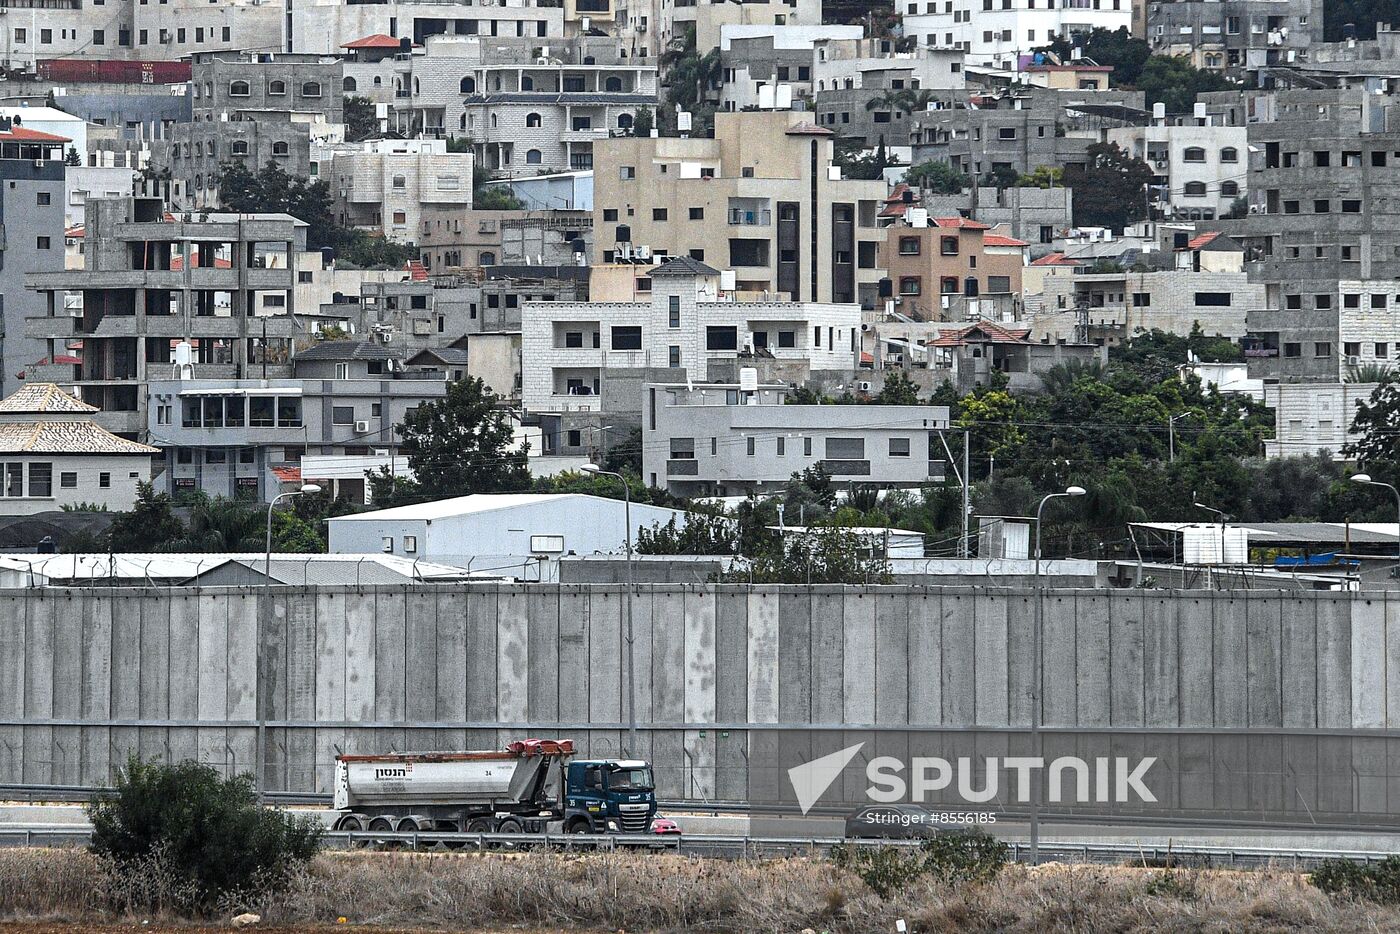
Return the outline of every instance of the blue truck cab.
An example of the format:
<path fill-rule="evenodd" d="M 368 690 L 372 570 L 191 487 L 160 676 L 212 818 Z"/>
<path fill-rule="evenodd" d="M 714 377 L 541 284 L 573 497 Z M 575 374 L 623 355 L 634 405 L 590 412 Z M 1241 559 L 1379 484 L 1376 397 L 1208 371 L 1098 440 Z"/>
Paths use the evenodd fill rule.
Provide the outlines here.
<path fill-rule="evenodd" d="M 653 772 L 648 762 L 638 760 L 581 760 L 568 763 L 565 792 L 564 829 L 571 833 L 648 833 L 657 810 Z"/>

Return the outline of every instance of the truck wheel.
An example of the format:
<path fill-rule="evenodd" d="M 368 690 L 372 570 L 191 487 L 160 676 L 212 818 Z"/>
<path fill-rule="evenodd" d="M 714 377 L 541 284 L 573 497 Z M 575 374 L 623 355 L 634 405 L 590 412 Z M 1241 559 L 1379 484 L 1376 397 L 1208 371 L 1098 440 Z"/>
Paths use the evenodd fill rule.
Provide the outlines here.
<path fill-rule="evenodd" d="M 361 815 L 352 814 L 342 817 L 335 828 L 339 831 L 362 833 L 365 829 L 365 822 Z M 350 849 L 362 849 L 368 846 L 369 840 L 359 839 L 350 843 Z"/>
<path fill-rule="evenodd" d="M 523 832 L 523 827 L 521 823 L 514 818 L 505 818 L 499 822 L 496 832 L 500 834 L 519 834 Z M 497 846 L 510 849 L 521 849 L 520 844 L 512 843 L 498 843 Z"/>
<path fill-rule="evenodd" d="M 368 825 L 368 830 L 372 833 L 393 833 L 395 828 L 393 818 L 381 815 L 371 819 Z M 376 841 L 383 849 L 399 849 L 402 845 L 397 841 L 382 841 Z"/>
<path fill-rule="evenodd" d="M 455 820 L 441 820 L 436 822 L 435 828 L 437 832 L 446 833 L 460 833 L 462 828 L 459 822 Z M 451 840 L 441 844 L 446 850 L 458 850 L 466 846 L 465 841 L 457 840 Z"/>
<path fill-rule="evenodd" d="M 467 827 L 467 832 L 481 834 L 493 832 L 492 821 L 488 818 L 482 818 L 478 817 L 469 821 Z"/>
<path fill-rule="evenodd" d="M 576 819 L 568 827 L 567 832 L 573 834 L 585 834 L 589 833 L 591 829 L 588 820 Z"/>

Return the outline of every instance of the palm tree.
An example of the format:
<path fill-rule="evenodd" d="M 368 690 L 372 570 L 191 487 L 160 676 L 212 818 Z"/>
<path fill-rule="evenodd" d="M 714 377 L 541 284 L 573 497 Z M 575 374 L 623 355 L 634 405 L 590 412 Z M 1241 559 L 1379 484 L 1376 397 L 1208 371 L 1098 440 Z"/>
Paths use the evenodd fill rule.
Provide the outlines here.
<path fill-rule="evenodd" d="M 926 89 L 907 89 L 900 92 L 899 96 L 902 108 L 905 112 L 911 114 L 927 110 L 929 104 L 938 99 L 938 95 L 934 92 Z"/>
<path fill-rule="evenodd" d="M 1059 395 L 1069 390 L 1077 380 L 1083 377 L 1098 381 L 1103 379 L 1105 371 L 1103 365 L 1097 361 L 1069 360 L 1049 368 L 1041 376 L 1041 381 L 1046 392 L 1052 395 Z"/>
<path fill-rule="evenodd" d="M 865 106 L 868 111 L 885 110 L 892 110 L 898 116 L 904 105 L 903 91 L 890 89 L 886 89 L 878 95 L 867 101 Z"/>

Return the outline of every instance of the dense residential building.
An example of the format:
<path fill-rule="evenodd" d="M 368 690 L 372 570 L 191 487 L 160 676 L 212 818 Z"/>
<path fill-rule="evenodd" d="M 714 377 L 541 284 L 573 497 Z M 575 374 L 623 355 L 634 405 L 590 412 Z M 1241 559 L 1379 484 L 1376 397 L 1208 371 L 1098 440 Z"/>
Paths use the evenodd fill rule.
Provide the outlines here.
<path fill-rule="evenodd" d="M 924 110 L 951 107 L 957 102 L 966 100 L 962 50 L 919 46 L 908 52 L 896 52 L 890 39 L 827 39 L 815 45 L 813 67 L 814 105 L 818 124 L 838 132 L 842 138 L 862 139 L 867 147 L 909 145 L 911 119 Z"/>
<path fill-rule="evenodd" d="M 723 109 L 734 111 L 766 105 L 765 109 L 772 109 L 774 105 L 771 95 L 777 85 L 787 85 L 795 99 L 810 99 L 814 86 L 814 45 L 835 38 L 858 40 L 863 32 L 859 26 L 819 25 L 726 25 L 721 30 L 720 49 L 722 76 L 719 103 Z M 767 99 L 761 99 L 760 88 L 769 88 Z"/>
<path fill-rule="evenodd" d="M 1154 0 L 1147 2 L 1146 37 L 1155 55 L 1186 56 L 1194 67 L 1256 77 L 1264 66 L 1285 65 L 1306 60 L 1312 44 L 1322 39 L 1324 0 Z"/>
<path fill-rule="evenodd" d="M 1027 295 L 1027 307 L 1035 307 L 1034 337 L 1073 341 L 1076 335 L 1097 343 L 1117 345 L 1140 331 L 1160 330 L 1177 334 L 1188 334 L 1198 327 L 1202 333 L 1240 339 L 1246 334 L 1246 315 L 1264 306 L 1264 284 L 1251 281 L 1245 271 L 1244 248 L 1220 232 L 1209 232 L 1197 235 L 1183 234 L 1184 244 L 1169 254 L 1148 256 L 1140 269 L 1098 272 L 1082 267 L 1069 276 L 1046 276 L 1035 299 Z"/>
<path fill-rule="evenodd" d="M 42 313 L 45 305 L 42 297 L 24 290 L 25 274 L 61 271 L 65 267 L 64 213 L 65 191 L 64 153 L 71 142 L 67 137 L 41 132 L 0 117 L 0 220 L 4 220 L 0 242 L 0 363 L 0 393 L 13 391 L 27 366 L 52 355 L 44 343 L 31 338 L 24 324 L 30 316 Z"/>
<path fill-rule="evenodd" d="M 659 22 L 659 29 L 653 29 L 658 39 L 658 50 L 664 50 L 674 41 L 683 40 L 692 29 L 695 35 L 695 48 L 702 55 L 721 47 L 723 30 L 727 27 L 742 26 L 818 26 L 823 24 L 823 8 L 821 0 L 758 0 L 739 4 L 718 0 L 683 0 L 673 3 L 668 0 L 628 0 L 629 3 L 644 4 L 649 2 L 653 6 L 652 22 Z"/>
<path fill-rule="evenodd" d="M 436 0 L 403 0 L 391 3 L 347 3 L 342 0 L 308 0 L 287 7 L 286 14 L 289 24 L 289 48 L 300 53 L 327 55 L 336 54 L 349 44 L 368 36 L 381 35 L 409 39 L 413 44 L 422 46 L 431 36 L 478 36 L 492 38 L 521 37 L 543 39 L 563 36 L 563 4 L 555 0 L 512 0 L 508 3 L 440 2 Z"/>
<path fill-rule="evenodd" d="M 658 99 L 656 64 L 619 55 L 615 41 L 600 37 L 535 39 L 456 36 L 429 38 L 425 52 L 401 62 L 403 93 L 394 103 L 394 122 L 401 133 L 451 137 L 469 142 L 478 165 L 498 173 L 525 174 L 592 169 L 595 147 L 615 132 L 630 130 L 639 108 L 655 109 Z"/>
<path fill-rule="evenodd" d="M 113 435 L 92 421 L 96 410 L 50 383 L 34 382 L 0 400 L 0 512 L 6 515 L 28 514 L 93 504 L 115 511 L 130 509 L 136 500 L 138 483 L 150 479 L 152 458 L 158 449 Z"/>
<path fill-rule="evenodd" d="M 318 325 L 318 308 L 297 308 L 298 282 L 315 278 L 312 270 L 303 268 L 306 224 L 285 214 L 169 215 L 159 198 L 100 199 L 89 200 L 85 228 L 85 269 L 28 273 L 23 282 L 38 296 L 40 311 L 27 319 L 26 332 L 50 361 L 67 354 L 80 342 L 80 360 L 60 382 L 76 386 L 83 401 L 102 408 L 96 419 L 111 431 L 133 435 L 147 429 L 145 383 L 183 373 L 194 378 L 288 378 L 296 339 L 309 337 Z"/>
<path fill-rule="evenodd" d="M 1152 125 L 1116 128 L 1105 131 L 1105 139 L 1153 167 L 1152 191 L 1158 217 L 1188 220 L 1212 220 L 1230 213 L 1237 199 L 1246 196 L 1248 173 L 1248 130 L 1243 126 L 1225 126 L 1206 114 L 1206 103 L 1199 103 L 1193 116 L 1168 118 L 1162 105 L 1155 105 Z"/>
<path fill-rule="evenodd" d="M 346 340 L 321 342 L 297 353 L 290 379 L 157 379 L 148 383 L 148 436 L 166 453 L 166 466 L 161 482 L 166 491 L 176 495 L 202 490 L 209 494 L 270 500 L 299 469 L 302 456 L 373 455 L 375 451 L 392 453 L 402 441 L 393 430 L 413 407 L 444 396 L 447 384 L 440 378 L 407 377 L 401 360 L 379 342 Z M 351 489 L 342 482 L 342 493 L 363 499 L 363 479 L 360 487 Z"/>
<path fill-rule="evenodd" d="M 5 70 L 34 72 L 38 63 L 59 59 L 94 59 L 108 61 L 165 63 L 210 50 L 278 50 L 283 44 L 283 4 L 249 0 L 226 0 L 215 5 L 202 0 L 167 0 L 157 3 L 86 4 L 73 0 L 66 2 L 32 3 L 8 7 L 11 11 L 24 10 L 23 17 L 7 17 L 6 28 L 0 30 L 0 52 Z"/>
<path fill-rule="evenodd" d="M 833 160 L 834 133 L 808 122 L 810 115 L 791 111 L 717 113 L 714 138 L 613 138 L 599 144 L 594 196 L 594 262 L 684 256 L 733 272 L 740 291 L 782 293 L 793 301 L 856 302 L 873 308 L 882 274 L 876 257 L 885 233 L 877 228 L 877 216 L 888 191 L 883 180 L 845 180 Z"/>
<path fill-rule="evenodd" d="M 858 367 L 862 315 L 858 305 L 776 301 L 738 301 L 723 288 L 721 272 L 685 256 L 652 269 L 650 301 L 570 303 L 526 303 L 522 316 L 522 403 L 527 413 L 544 416 L 546 454 L 563 454 L 591 440 L 583 432 L 601 429 L 600 415 L 605 414 L 609 426 L 641 417 L 643 381 L 708 380 L 716 378 L 714 367 L 747 357 L 760 357 L 783 366 L 785 378 L 797 383 L 820 371 L 846 376 Z"/>
<path fill-rule="evenodd" d="M 224 163 L 237 162 L 254 172 L 272 162 L 290 175 L 304 178 L 310 174 L 312 140 L 335 140 L 343 136 L 343 101 L 340 59 L 328 56 L 238 52 L 234 53 L 198 53 L 193 58 L 191 79 L 188 88 L 193 122 L 171 126 L 168 139 L 157 145 L 152 160 L 182 183 L 181 207 L 200 208 L 219 206 L 218 177 Z"/>
<path fill-rule="evenodd" d="M 1393 125 L 1396 98 L 1359 88 L 1260 91 L 1249 100 L 1250 208 L 1245 218 L 1220 225 L 1249 250 L 1251 277 L 1265 286 L 1264 303 L 1249 312 L 1246 348 L 1253 376 L 1269 379 L 1335 382 L 1348 376 L 1351 367 L 1368 362 L 1392 363 L 1397 357 L 1400 328 L 1400 244 L 1399 201 L 1387 195 L 1400 168 L 1400 134 Z"/>
<path fill-rule="evenodd" d="M 1352 381 L 1295 383 L 1266 381 L 1263 386 L 1263 401 L 1275 414 L 1274 438 L 1264 440 L 1265 455 L 1271 457 L 1297 457 L 1328 453 L 1341 460 L 1343 446 L 1361 439 L 1359 434 L 1352 429 L 1352 422 L 1358 404 L 1369 400 L 1378 384 Z"/>
<path fill-rule="evenodd" d="M 750 385 L 711 383 L 647 384 L 642 441 L 643 477 L 649 485 L 683 497 L 765 494 L 782 489 L 794 473 L 818 466 L 839 482 L 851 481 L 888 487 L 921 487 L 944 477 L 944 457 L 937 433 L 949 426 L 947 406 L 881 406 L 875 411 L 859 405 L 785 405 L 786 384 L 759 384 L 756 379 Z"/>
<path fill-rule="evenodd" d="M 1025 264 L 1027 243 L 978 221 L 960 217 L 931 217 L 921 207 L 906 211 L 898 222 L 886 228 L 887 239 L 883 249 L 882 266 L 887 267 L 893 288 L 895 311 L 919 321 L 958 321 L 976 318 L 1011 321 L 1019 320 L 1022 289 L 1021 272 Z"/>
<path fill-rule="evenodd" d="M 923 190 L 912 195 L 910 205 L 922 206 L 932 217 L 965 216 L 1008 231 L 1010 236 L 1035 244 L 1037 250 L 1042 250 L 1073 227 L 1073 191 L 1063 187 L 1046 188 L 1009 186 L 1005 188 L 978 186 L 957 194 L 945 195 Z M 894 189 L 883 213 L 895 216 L 907 207 L 901 204 L 906 186 L 900 185 Z"/>
<path fill-rule="evenodd" d="M 360 228 L 398 242 L 418 241 L 429 216 L 459 214 L 470 209 L 472 194 L 472 154 L 448 152 L 445 139 L 377 139 L 364 142 L 312 147 L 311 174 L 326 183 L 333 197 L 333 210 L 340 225 Z"/>
<path fill-rule="evenodd" d="M 989 1 L 969 0 L 929 0 L 923 4 L 911 2 L 905 5 L 903 21 L 905 34 L 917 37 L 923 44 L 933 47 L 960 48 L 966 53 L 969 63 L 1007 69 L 1016 69 L 1019 57 L 1047 44 L 1056 37 L 1071 37 L 1099 27 L 1111 31 L 1132 26 L 1133 0 L 1066 0 L 1058 4 L 1007 0 L 993 8 Z"/>

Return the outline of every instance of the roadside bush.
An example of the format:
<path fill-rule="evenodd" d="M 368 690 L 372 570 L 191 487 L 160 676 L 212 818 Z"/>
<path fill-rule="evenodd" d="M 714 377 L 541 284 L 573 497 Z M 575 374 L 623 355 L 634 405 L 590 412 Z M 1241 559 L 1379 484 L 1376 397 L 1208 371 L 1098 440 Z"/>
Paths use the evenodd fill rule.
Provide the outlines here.
<path fill-rule="evenodd" d="M 1339 858 L 1323 860 L 1308 878 L 1314 886 L 1329 895 L 1360 898 L 1383 904 L 1400 904 L 1400 856 L 1389 856 L 1377 863 L 1365 864 Z"/>
<path fill-rule="evenodd" d="M 996 877 L 1008 861 L 1008 848 L 1006 844 L 980 831 L 970 830 L 938 834 L 924 841 L 917 847 L 839 845 L 833 848 L 831 858 L 836 865 L 855 874 L 883 899 L 901 890 L 922 877 L 929 876 L 944 884 L 983 883 Z"/>
<path fill-rule="evenodd" d="M 113 791 L 95 798 L 86 809 L 93 826 L 91 851 L 135 873 L 169 878 L 173 885 L 161 885 L 161 891 L 183 891 L 181 909 L 203 913 L 232 900 L 273 891 L 285 884 L 293 870 L 306 864 L 320 849 L 323 828 L 314 819 L 300 819 L 260 806 L 249 774 L 225 779 L 212 768 L 190 761 L 171 765 L 132 756 L 117 776 Z"/>

